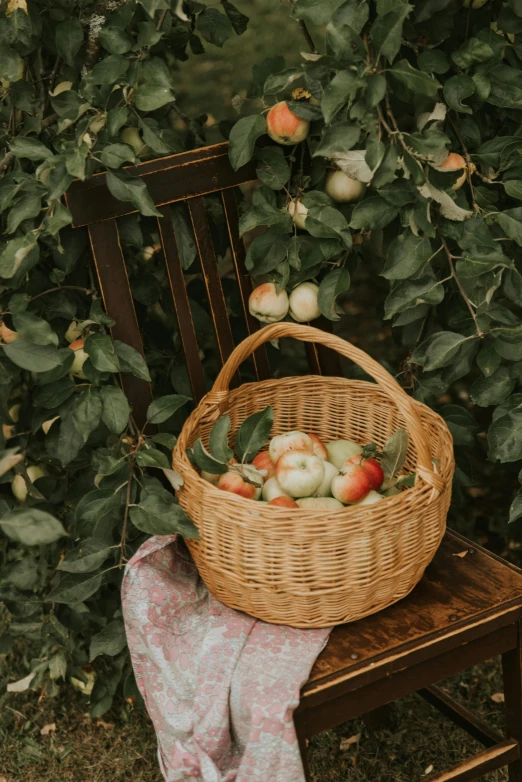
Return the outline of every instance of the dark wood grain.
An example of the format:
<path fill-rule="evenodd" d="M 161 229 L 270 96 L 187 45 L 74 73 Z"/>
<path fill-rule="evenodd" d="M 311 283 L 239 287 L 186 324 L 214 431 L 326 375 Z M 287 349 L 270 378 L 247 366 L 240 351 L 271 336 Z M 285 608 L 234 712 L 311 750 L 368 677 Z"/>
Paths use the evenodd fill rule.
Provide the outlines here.
<path fill-rule="evenodd" d="M 505 718 L 507 735 L 516 739 L 522 747 L 522 693 L 521 648 L 520 625 L 519 628 L 518 642 L 515 648 L 504 653 L 502 658 L 503 670 L 503 678 L 505 702 Z M 522 778 L 522 760 L 519 756 L 509 765 L 509 782 L 520 782 Z"/>
<path fill-rule="evenodd" d="M 228 158 L 228 142 L 199 150 L 183 153 L 130 167 L 126 169 L 130 174 L 141 177 L 146 184 L 151 198 L 157 207 L 198 195 L 203 195 L 239 185 L 257 178 L 255 170 L 255 163 L 251 162 L 237 171 L 231 168 Z M 111 194 L 107 186 L 105 173 L 101 173 L 83 181 L 76 180 L 71 184 L 66 196 L 67 205 L 73 217 L 73 226 L 77 227 L 133 213 L 138 211 L 131 203 L 119 201 Z"/>
<path fill-rule="evenodd" d="M 445 716 L 449 718 L 452 722 L 463 729 L 486 747 L 492 746 L 502 741 L 503 737 L 474 714 L 468 709 L 450 696 L 442 689 L 434 684 L 430 686 L 419 690 L 418 694 Z M 512 735 L 509 730 L 507 734 Z"/>
<path fill-rule="evenodd" d="M 340 356 L 337 352 L 318 343 L 317 348 L 317 355 L 322 375 L 342 377 Z M 332 322 L 323 316 L 322 316 L 309 325 L 315 326 L 332 335 L 333 329 Z"/>
<path fill-rule="evenodd" d="M 332 632 L 329 643 L 316 662 L 304 691 L 311 690 L 316 683 L 332 682 L 340 676 L 351 675 L 380 660 L 381 666 L 372 666 L 373 676 L 385 675 L 384 660 L 389 659 L 391 664 L 397 655 L 413 651 L 419 652 L 421 647 L 467 628 L 511 606 L 520 606 L 522 602 L 522 572 L 505 565 L 481 549 L 448 532 L 435 557 L 418 586 L 408 597 L 384 611 L 351 624 L 336 627 Z M 472 551 L 461 558 L 455 554 Z"/>
<path fill-rule="evenodd" d="M 206 392 L 203 368 L 199 353 L 196 335 L 182 267 L 169 207 L 162 208 L 162 217 L 158 218 L 158 222 L 165 259 L 171 293 L 178 322 L 179 330 L 194 400 L 198 403 Z"/>
<path fill-rule="evenodd" d="M 443 772 L 430 776 L 426 778 L 427 782 L 468 782 L 482 777 L 489 773 L 510 763 L 515 759 L 519 757 L 520 752 L 518 743 L 508 739 L 485 750 Z"/>
<path fill-rule="evenodd" d="M 144 350 L 118 232 L 116 220 L 106 221 L 89 227 L 89 232 L 94 264 L 105 309 L 108 315 L 115 320 L 115 324 L 111 329 L 112 338 L 127 343 L 144 357 Z M 146 421 L 146 411 L 153 398 L 151 384 L 128 373 L 121 373 L 121 384 L 132 406 L 134 419 L 139 427 L 143 427 Z"/>
<path fill-rule="evenodd" d="M 247 331 L 249 335 L 260 329 L 260 322 L 249 313 L 248 301 L 253 288 L 251 277 L 247 275 L 245 264 L 245 246 L 239 235 L 239 218 L 236 197 L 233 189 L 222 190 L 222 199 L 229 236 L 231 252 L 234 264 Z M 253 358 L 256 375 L 258 380 L 268 380 L 271 374 L 265 345 L 263 345 L 253 353 Z"/>
<path fill-rule="evenodd" d="M 227 360 L 234 348 L 233 338 L 224 295 L 218 271 L 217 262 L 209 228 L 203 197 L 190 198 L 187 202 L 200 257 L 204 280 L 207 291 L 216 338 L 222 365 Z M 240 383 L 239 374 L 236 373 L 231 384 L 233 388 Z"/>

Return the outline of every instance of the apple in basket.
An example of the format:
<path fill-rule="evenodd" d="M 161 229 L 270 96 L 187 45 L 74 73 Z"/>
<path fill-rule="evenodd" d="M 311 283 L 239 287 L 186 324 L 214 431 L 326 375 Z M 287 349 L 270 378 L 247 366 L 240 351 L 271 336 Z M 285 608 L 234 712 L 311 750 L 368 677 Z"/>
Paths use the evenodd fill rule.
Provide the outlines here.
<path fill-rule="evenodd" d="M 267 479 L 263 485 L 262 492 L 262 497 L 266 502 L 270 503 L 272 500 L 282 496 L 285 497 L 290 497 L 281 487 L 276 477 L 272 477 Z"/>
<path fill-rule="evenodd" d="M 351 504 L 356 503 L 363 499 L 372 489 L 372 479 L 369 473 L 359 464 L 354 464 L 347 461 L 342 467 L 338 475 L 333 478 L 331 487 L 332 495 L 337 499 L 344 504 Z"/>
<path fill-rule="evenodd" d="M 292 497 L 297 498 L 311 496 L 319 487 L 323 483 L 325 476 L 324 462 L 318 457 L 308 451 L 293 450 L 283 453 L 276 463 L 276 477 L 282 489 Z"/>
<path fill-rule="evenodd" d="M 259 471 L 247 465 L 243 465 L 236 470 L 232 469 L 220 475 L 216 484 L 219 489 L 236 494 L 247 499 L 256 500 L 260 498 L 262 489 L 262 476 L 260 476 Z"/>
<path fill-rule="evenodd" d="M 362 454 L 363 448 L 352 440 L 341 439 L 326 443 L 326 447 L 328 454 L 328 461 L 335 465 L 339 470 L 347 460 L 354 456 Z"/>
<path fill-rule="evenodd" d="M 252 465 L 258 469 L 263 475 L 265 481 L 275 476 L 275 465 L 267 451 L 261 451 L 252 461 Z"/>
<path fill-rule="evenodd" d="M 290 431 L 290 432 L 273 437 L 269 446 L 269 454 L 274 464 L 276 464 L 282 455 L 288 451 L 306 451 L 312 453 L 314 452 L 314 443 L 312 439 L 309 435 L 299 431 Z"/>
<path fill-rule="evenodd" d="M 271 500 L 268 505 L 277 507 L 292 508 L 299 508 L 298 503 L 293 499 L 289 497 L 283 496 L 278 496 Z"/>
<path fill-rule="evenodd" d="M 369 473 L 372 484 L 371 488 L 377 492 L 380 488 L 384 480 L 384 472 L 379 462 L 374 457 L 367 458 L 363 458 L 359 456 L 354 456 L 347 460 L 347 462 L 353 464 L 359 464 Z"/>

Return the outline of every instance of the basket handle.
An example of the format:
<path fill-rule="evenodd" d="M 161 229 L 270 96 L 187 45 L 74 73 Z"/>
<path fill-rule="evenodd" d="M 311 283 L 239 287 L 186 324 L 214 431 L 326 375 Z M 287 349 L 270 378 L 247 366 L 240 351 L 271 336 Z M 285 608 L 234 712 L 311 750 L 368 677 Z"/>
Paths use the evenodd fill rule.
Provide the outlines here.
<path fill-rule="evenodd" d="M 436 471 L 431 458 L 428 433 L 424 429 L 414 402 L 391 375 L 376 361 L 363 351 L 339 337 L 313 327 L 285 322 L 279 322 L 262 328 L 242 341 L 230 355 L 217 377 L 212 390 L 205 398 L 207 404 L 223 404 L 226 399 L 231 381 L 242 362 L 264 343 L 282 337 L 292 337 L 305 342 L 319 343 L 335 351 L 356 363 L 375 380 L 379 387 L 387 394 L 403 416 L 408 426 L 408 430 L 417 451 L 418 461 L 417 474 L 438 493 L 443 490 L 443 481 Z"/>

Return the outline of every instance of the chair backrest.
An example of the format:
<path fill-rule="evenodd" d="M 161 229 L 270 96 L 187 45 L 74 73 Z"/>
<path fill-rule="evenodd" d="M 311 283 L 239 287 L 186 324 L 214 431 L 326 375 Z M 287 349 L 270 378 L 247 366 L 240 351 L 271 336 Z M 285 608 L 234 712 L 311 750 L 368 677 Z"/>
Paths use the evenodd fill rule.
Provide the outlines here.
<path fill-rule="evenodd" d="M 262 325 L 248 313 L 248 298 L 252 289 L 252 282 L 245 269 L 245 248 L 238 231 L 239 217 L 236 195 L 236 186 L 256 180 L 255 164 L 251 163 L 234 172 L 228 159 L 228 142 L 149 161 L 128 168 L 129 173 L 143 178 L 153 201 L 162 216 L 157 219 L 169 282 L 194 400 L 199 401 L 207 391 L 184 276 L 169 208 L 170 204 L 182 201 L 187 204 L 198 250 L 221 362 L 226 361 L 234 346 L 233 337 L 204 203 L 204 195 L 220 193 L 227 225 L 231 252 L 247 329 L 250 335 Z M 117 218 L 138 212 L 132 204 L 117 200 L 108 189 L 104 172 L 84 181 L 76 180 L 71 184 L 66 197 L 68 207 L 73 217 L 73 227 L 87 226 L 99 285 L 106 311 L 116 321 L 111 335 L 145 354 L 118 232 Z M 126 373 L 121 379 L 123 387 L 132 405 L 136 422 L 141 426 L 152 397 L 150 384 Z M 322 346 L 307 345 L 307 356 L 311 374 L 340 374 L 338 356 Z M 271 371 L 264 345 L 254 355 L 254 369 L 258 380 L 268 379 Z M 313 324 L 330 331 L 330 322 L 322 318 Z M 239 375 L 235 380 L 236 386 L 240 381 Z"/>

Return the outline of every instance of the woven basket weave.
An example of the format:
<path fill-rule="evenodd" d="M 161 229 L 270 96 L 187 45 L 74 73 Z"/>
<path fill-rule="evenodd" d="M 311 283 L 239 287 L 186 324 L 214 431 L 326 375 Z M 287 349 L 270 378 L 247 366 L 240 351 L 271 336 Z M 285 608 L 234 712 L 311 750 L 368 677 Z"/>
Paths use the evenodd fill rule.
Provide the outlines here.
<path fill-rule="evenodd" d="M 187 419 L 174 450 L 174 467 L 185 481 L 178 493 L 179 502 L 198 528 L 200 540 L 186 540 L 204 583 L 219 601 L 265 621 L 303 628 L 326 627 L 363 618 L 405 597 L 419 581 L 435 553 L 444 534 L 454 466 L 452 439 L 444 421 L 428 407 L 411 399 L 382 366 L 348 342 L 312 327 L 280 323 L 265 327 L 242 342 L 229 357 L 210 392 Z M 400 425 L 408 431 L 409 443 L 405 472 L 417 472 L 416 486 L 374 504 L 331 511 L 279 508 L 224 492 L 202 479 L 185 453 L 199 436 L 206 445 L 211 428 L 222 414 L 229 413 L 234 434 L 246 417 L 271 405 L 276 413 L 271 436 L 295 429 L 316 434 L 324 441 L 343 438 L 381 446 Z M 321 343 L 357 363 L 376 383 L 320 376 L 293 377 L 246 384 L 229 391 L 229 383 L 240 364 L 262 343 L 281 337 L 294 337 L 303 341 Z"/>

